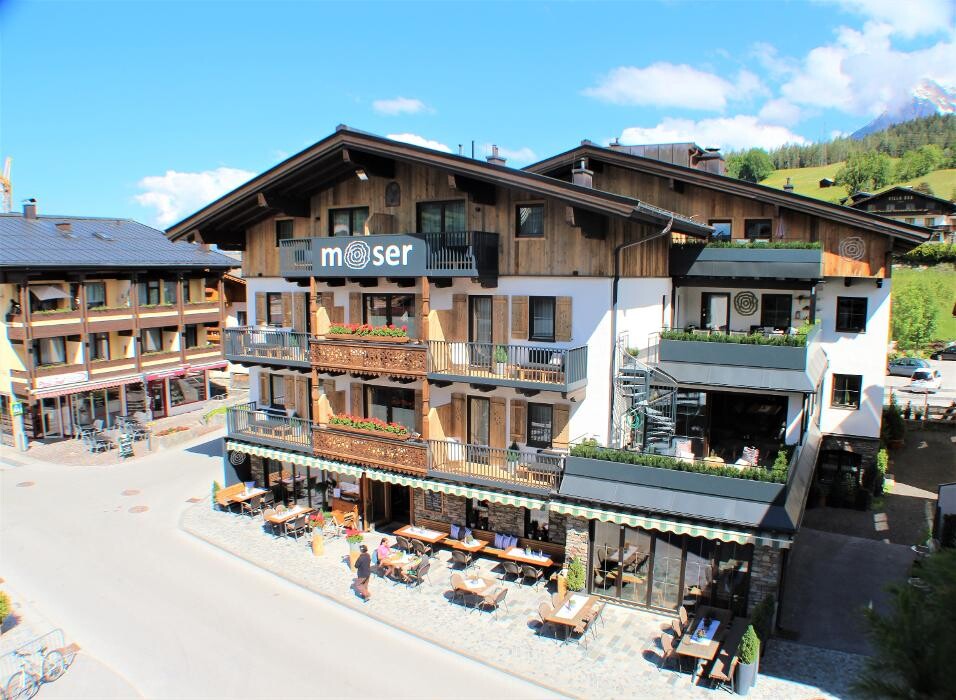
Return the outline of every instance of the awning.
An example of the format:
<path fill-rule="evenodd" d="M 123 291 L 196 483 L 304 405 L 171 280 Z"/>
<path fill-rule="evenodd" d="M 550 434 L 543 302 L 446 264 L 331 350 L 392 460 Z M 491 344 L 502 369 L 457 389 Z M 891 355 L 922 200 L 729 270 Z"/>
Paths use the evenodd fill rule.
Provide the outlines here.
<path fill-rule="evenodd" d="M 147 381 L 152 381 L 165 378 L 172 377 L 184 376 L 186 372 L 186 368 L 178 368 L 145 375 Z"/>
<path fill-rule="evenodd" d="M 789 548 L 792 540 L 786 537 L 772 537 L 757 533 L 717 528 L 687 521 L 664 519 L 604 510 L 583 506 L 557 502 L 551 502 L 548 507 L 552 512 L 588 519 L 593 519 L 652 530 L 743 544 L 754 544 L 779 548 Z"/>
<path fill-rule="evenodd" d="M 141 383 L 142 379 L 141 375 L 136 375 L 115 378 L 94 382 L 87 382 L 80 384 L 52 387 L 48 389 L 35 390 L 31 392 L 31 395 L 38 398 L 47 398 L 108 388 L 123 385 L 135 383 Z"/>
<path fill-rule="evenodd" d="M 30 293 L 38 299 L 44 301 L 59 299 L 72 299 L 70 295 L 59 288 L 51 285 L 34 285 L 29 287 Z"/>
<path fill-rule="evenodd" d="M 222 360 L 213 362 L 204 364 L 192 365 L 189 366 L 189 372 L 198 372 L 215 369 L 226 368 L 229 362 Z"/>
<path fill-rule="evenodd" d="M 364 471 L 362 467 L 318 458 L 312 456 L 294 452 L 228 440 L 225 445 L 228 451 L 239 452 L 279 461 L 283 461 L 316 469 L 322 469 L 356 477 L 361 477 Z"/>

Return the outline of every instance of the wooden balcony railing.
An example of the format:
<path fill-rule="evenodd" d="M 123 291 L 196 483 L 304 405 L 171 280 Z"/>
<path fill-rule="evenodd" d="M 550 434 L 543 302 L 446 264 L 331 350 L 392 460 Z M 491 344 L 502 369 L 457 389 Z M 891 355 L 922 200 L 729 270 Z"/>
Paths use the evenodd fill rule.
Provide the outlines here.
<path fill-rule="evenodd" d="M 564 467 L 565 454 L 527 448 L 513 450 L 461 443 L 447 440 L 429 440 L 429 474 L 472 483 L 495 486 L 507 486 L 534 493 L 549 493 L 558 490 Z"/>
<path fill-rule="evenodd" d="M 448 341 L 429 341 L 429 378 L 532 389 L 547 389 L 564 392 L 572 391 L 585 385 L 587 380 L 587 346 L 570 349 L 548 347 Z"/>
<path fill-rule="evenodd" d="M 378 375 L 409 377 L 423 377 L 427 370 L 427 359 L 426 346 L 422 344 L 393 344 L 362 340 L 332 340 L 312 339 L 311 344 L 311 364 L 321 371 L 330 371 Z"/>
<path fill-rule="evenodd" d="M 304 367 L 309 367 L 309 335 L 291 331 L 246 327 L 222 329 L 225 340 L 224 349 L 226 359 L 234 362 L 269 365 L 282 365 Z"/>
<path fill-rule="evenodd" d="M 355 433 L 315 424 L 312 434 L 315 455 L 339 459 L 346 462 L 362 464 L 418 475 L 426 475 L 428 456 L 426 445 L 423 441 L 403 440 L 389 437 Z"/>
<path fill-rule="evenodd" d="M 236 438 L 279 448 L 286 448 L 301 452 L 310 452 L 312 448 L 311 422 L 302 418 L 289 417 L 268 409 L 259 409 L 253 402 L 229 407 L 227 411 L 227 433 L 230 438 Z"/>

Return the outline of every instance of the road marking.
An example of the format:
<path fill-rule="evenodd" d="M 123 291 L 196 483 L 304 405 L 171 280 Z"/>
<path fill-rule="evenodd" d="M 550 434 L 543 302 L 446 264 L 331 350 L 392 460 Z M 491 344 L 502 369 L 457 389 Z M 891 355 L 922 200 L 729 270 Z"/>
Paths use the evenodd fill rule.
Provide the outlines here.
<path fill-rule="evenodd" d="M 128 513 L 140 513 L 148 511 L 150 507 L 141 505 L 139 506 L 135 506 L 128 509 Z"/>
<path fill-rule="evenodd" d="M 35 482 L 31 481 L 23 481 L 25 482 L 20 482 L 15 485 L 18 487 L 31 487 L 35 485 Z"/>
<path fill-rule="evenodd" d="M 140 494 L 140 490 L 136 489 L 127 489 L 123 491 L 122 490 L 121 495 L 126 496 L 132 496 Z"/>

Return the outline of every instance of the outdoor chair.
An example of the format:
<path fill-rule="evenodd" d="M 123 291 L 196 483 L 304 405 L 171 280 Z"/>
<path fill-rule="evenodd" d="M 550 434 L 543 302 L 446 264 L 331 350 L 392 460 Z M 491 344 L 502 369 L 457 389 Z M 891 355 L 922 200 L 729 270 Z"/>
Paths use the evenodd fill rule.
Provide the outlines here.
<path fill-rule="evenodd" d="M 263 509 L 274 506 L 275 500 L 274 495 L 271 490 L 261 496 L 261 505 Z"/>
<path fill-rule="evenodd" d="M 532 579 L 532 587 L 536 586 L 542 578 L 544 574 L 544 571 L 529 565 L 521 565 L 520 570 L 520 575 L 523 580 Z"/>
<path fill-rule="evenodd" d="M 276 509 L 270 507 L 263 510 L 263 521 L 264 527 L 268 528 L 269 532 L 274 536 L 276 535 L 276 525 L 269 520 L 270 517 L 276 514 Z"/>
<path fill-rule="evenodd" d="M 713 689 L 721 689 L 732 693 L 735 692 L 735 685 L 734 681 L 735 671 L 739 660 L 736 654 L 730 661 L 728 670 L 726 661 L 715 661 L 708 675 Z"/>
<path fill-rule="evenodd" d="M 689 625 L 688 613 L 684 605 L 680 606 L 678 611 L 679 621 L 679 629 L 680 633 L 678 636 L 686 631 Z"/>
<path fill-rule="evenodd" d="M 491 607 L 497 620 L 498 609 L 503 605 L 507 608 L 506 597 L 508 592 L 506 588 L 502 587 L 498 587 L 480 597 L 475 606 L 476 610 L 486 607 Z"/>
<path fill-rule="evenodd" d="M 102 431 L 104 427 L 104 420 L 102 419 L 98 419 L 94 420 L 93 425 L 94 429 L 98 432 Z"/>
<path fill-rule="evenodd" d="M 670 661 L 673 660 L 677 662 L 678 670 L 680 672 L 680 658 L 677 653 L 671 637 L 665 634 L 660 637 L 659 641 L 662 648 L 661 660 L 659 664 L 659 671 Z"/>
<path fill-rule="evenodd" d="M 262 495 L 251 498 L 247 501 L 242 502 L 242 512 L 253 517 L 258 513 L 262 511 Z"/>
<path fill-rule="evenodd" d="M 461 575 L 457 573 L 453 573 L 450 578 L 450 582 L 453 596 L 453 600 L 461 599 L 463 603 L 466 593 L 464 586 L 464 581 Z"/>
<path fill-rule="evenodd" d="M 107 451 L 113 447 L 113 442 L 99 432 L 86 435 L 87 447 L 88 451 L 96 453 Z"/>
<path fill-rule="evenodd" d="M 433 555 L 432 547 L 418 540 L 412 540 L 411 543 L 412 549 L 415 554 L 427 559 Z"/>
<path fill-rule="evenodd" d="M 405 552 L 412 552 L 412 547 L 408 539 L 402 536 L 396 536 L 396 547 L 401 550 Z"/>
<path fill-rule="evenodd" d="M 551 599 L 551 603 L 553 608 L 558 609 L 564 604 L 565 600 L 560 594 L 556 592 L 556 593 L 552 594 Z"/>
<path fill-rule="evenodd" d="M 472 555 L 468 553 L 458 550 L 451 550 L 451 560 L 452 564 L 460 566 L 462 570 L 465 570 L 471 566 L 473 562 Z"/>
<path fill-rule="evenodd" d="M 502 561 L 501 565 L 504 572 L 503 578 L 507 578 L 509 576 L 514 576 L 517 583 L 520 580 L 522 576 L 521 570 L 518 564 L 510 561 Z"/>
<path fill-rule="evenodd" d="M 547 621 L 547 618 L 551 616 L 553 612 L 551 605 L 546 601 L 542 601 L 539 605 L 537 610 L 540 623 L 538 633 L 542 635 L 546 627 L 551 627 L 553 631 L 553 624 Z M 552 637 L 556 638 L 556 636 L 552 633 Z"/>
<path fill-rule="evenodd" d="M 591 613 L 583 618 L 583 620 L 594 637 L 596 637 L 597 624 L 600 620 L 601 625 L 604 626 L 605 622 L 603 615 L 604 610 L 607 604 L 602 602 L 598 604 L 592 609 Z"/>
<path fill-rule="evenodd" d="M 408 584 L 410 587 L 419 588 L 424 580 L 426 580 L 430 569 L 430 562 L 426 557 L 419 566 L 415 569 L 410 570 L 408 573 Z"/>
<path fill-rule="evenodd" d="M 286 535 L 293 536 L 297 539 L 300 536 L 305 533 L 307 526 L 307 517 L 304 515 L 300 515 L 285 523 L 284 526 Z"/>

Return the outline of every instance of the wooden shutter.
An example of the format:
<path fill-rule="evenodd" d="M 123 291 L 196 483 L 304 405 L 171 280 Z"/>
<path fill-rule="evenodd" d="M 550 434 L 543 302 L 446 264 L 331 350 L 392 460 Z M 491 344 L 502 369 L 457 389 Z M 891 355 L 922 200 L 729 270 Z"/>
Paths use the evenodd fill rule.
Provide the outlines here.
<path fill-rule="evenodd" d="M 522 399 L 511 399 L 511 415 L 510 436 L 511 442 L 522 443 L 526 443 L 527 411 L 527 401 Z"/>
<path fill-rule="evenodd" d="M 552 445 L 554 448 L 567 449 L 569 442 L 569 405 L 565 404 L 555 404 L 553 407 L 552 424 Z"/>
<path fill-rule="evenodd" d="M 452 312 L 453 314 L 451 327 L 452 337 L 445 336 L 447 340 L 462 341 L 466 341 L 468 337 L 468 299 L 466 294 L 454 294 Z"/>
<path fill-rule="evenodd" d="M 563 297 L 556 297 L 555 306 L 555 340 L 559 342 L 569 342 L 572 338 L 572 297 Z"/>
<path fill-rule="evenodd" d="M 359 416 L 364 416 L 363 384 L 359 382 L 352 382 L 350 385 L 350 393 L 351 397 L 350 404 L 350 411 L 352 415 Z"/>
<path fill-rule="evenodd" d="M 308 331 L 308 318 L 309 294 L 307 293 L 293 293 L 292 296 L 293 307 L 292 312 L 292 328 L 297 331 L 304 333 Z"/>
<path fill-rule="evenodd" d="M 284 401 L 284 406 L 288 409 L 296 409 L 296 382 L 294 376 L 286 376 L 284 379 L 285 394 Z"/>
<path fill-rule="evenodd" d="M 294 322 L 293 315 L 293 293 L 289 292 L 284 292 L 281 294 L 282 310 L 282 326 L 285 328 L 291 328 Z"/>
<path fill-rule="evenodd" d="M 466 417 L 466 398 L 464 394 L 457 394 L 453 393 L 451 397 L 452 408 L 450 437 L 454 437 L 462 441 L 466 439 L 465 435 Z"/>
<path fill-rule="evenodd" d="M 414 390 L 414 430 L 421 434 L 423 431 L 422 412 L 423 394 L 421 390 Z"/>
<path fill-rule="evenodd" d="M 316 294 L 316 309 L 315 316 L 316 324 L 314 329 L 315 335 L 323 335 L 328 332 L 330 324 L 334 321 L 332 311 L 334 297 L 332 292 L 323 292 Z"/>
<path fill-rule="evenodd" d="M 306 419 L 310 419 L 310 397 L 309 382 L 308 378 L 298 376 L 295 380 L 295 408 L 298 416 Z"/>
<path fill-rule="evenodd" d="M 362 293 L 358 292 L 351 292 L 349 295 L 349 323 L 359 324 L 363 323 L 363 316 Z"/>
<path fill-rule="evenodd" d="M 508 344 L 509 340 L 508 331 L 508 297 L 503 295 L 495 295 L 493 298 L 493 311 L 492 315 L 493 319 L 492 340 L 494 344 Z"/>
<path fill-rule="evenodd" d="M 267 301 L 265 292 L 255 292 L 255 324 L 261 326 L 267 324 Z"/>
<path fill-rule="evenodd" d="M 506 405 L 504 397 L 490 397 L 490 406 L 489 447 L 501 449 L 505 448 L 506 432 L 505 418 L 506 416 Z"/>
<path fill-rule="evenodd" d="M 528 296 L 511 296 L 511 336 L 518 339 L 528 339 L 528 318 L 529 300 Z"/>
<path fill-rule="evenodd" d="M 258 400 L 259 404 L 264 406 L 271 403 L 269 380 L 269 373 L 260 370 L 259 375 L 259 396 Z"/>

